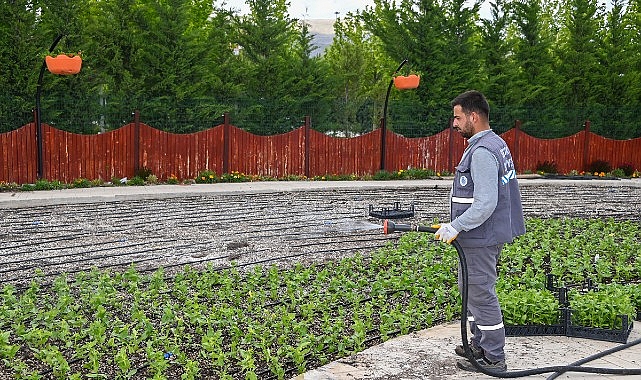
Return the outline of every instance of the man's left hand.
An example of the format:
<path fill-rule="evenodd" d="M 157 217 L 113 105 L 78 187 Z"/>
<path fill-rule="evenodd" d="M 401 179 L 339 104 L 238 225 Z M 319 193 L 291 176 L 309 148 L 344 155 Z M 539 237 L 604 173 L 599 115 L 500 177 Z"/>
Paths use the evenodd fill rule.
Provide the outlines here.
<path fill-rule="evenodd" d="M 455 240 L 459 233 L 456 229 L 452 227 L 450 223 L 445 223 L 440 225 L 433 225 L 432 228 L 438 228 L 435 234 L 435 239 L 442 241 L 450 245 L 452 241 Z"/>

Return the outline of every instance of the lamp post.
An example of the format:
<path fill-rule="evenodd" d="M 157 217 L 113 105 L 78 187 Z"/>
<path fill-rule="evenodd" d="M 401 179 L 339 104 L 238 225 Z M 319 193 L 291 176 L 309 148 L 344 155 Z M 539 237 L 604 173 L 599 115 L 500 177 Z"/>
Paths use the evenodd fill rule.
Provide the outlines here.
<path fill-rule="evenodd" d="M 381 140 L 381 161 L 380 170 L 385 170 L 385 162 L 386 142 L 387 120 L 387 111 L 389 98 L 392 86 L 394 85 L 394 77 L 399 71 L 408 61 L 406 58 L 400 64 L 393 74 L 387 89 L 386 98 L 385 98 L 383 114 L 381 129 L 382 129 Z"/>
<path fill-rule="evenodd" d="M 45 69 L 49 66 L 48 59 L 53 57 L 45 57 L 42 63 L 37 84 L 36 97 L 35 122 L 36 126 L 37 154 L 37 179 L 42 179 L 43 175 L 43 160 L 43 132 L 41 116 L 41 101 L 42 85 Z M 74 74 L 79 71 L 81 63 L 80 57 L 75 57 L 77 61 L 72 65 L 72 69 L 63 66 L 63 68 L 57 67 L 58 71 L 51 67 L 49 70 L 56 74 Z M 55 48 L 64 35 L 65 34 L 59 34 L 54 40 L 49 49 L 49 53 L 52 53 Z M 61 57 L 67 59 L 66 55 Z"/>

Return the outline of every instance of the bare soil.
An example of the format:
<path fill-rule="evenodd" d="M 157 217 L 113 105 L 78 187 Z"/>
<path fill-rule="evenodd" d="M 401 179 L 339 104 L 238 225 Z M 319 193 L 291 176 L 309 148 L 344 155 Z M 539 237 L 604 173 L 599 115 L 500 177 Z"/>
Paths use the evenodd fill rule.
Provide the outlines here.
<path fill-rule="evenodd" d="M 234 263 L 242 268 L 262 264 L 288 265 L 297 262 L 334 260 L 357 252 L 368 253 L 397 239 L 398 235 L 383 235 L 382 219 L 370 216 L 370 207 L 376 212 L 398 208 L 405 211 L 414 206 L 414 217 L 395 219 L 395 223 L 428 224 L 435 220 L 448 221 L 448 186 L 440 185 L 432 188 L 421 186 L 416 187 L 367 189 L 360 188 L 232 194 L 210 194 L 95 203 L 76 203 L 0 209 L 0 255 L 4 258 L 0 270 L 0 284 L 11 283 L 20 287 L 28 284 L 34 276 L 41 276 L 46 283 L 62 273 L 71 274 L 96 267 L 121 270 L 133 265 L 140 271 L 152 271 L 160 267 L 171 273 L 186 265 L 198 268 L 208 264 L 225 269 Z M 526 179 L 521 181 L 523 207 L 526 217 L 554 218 L 563 217 L 600 218 L 641 221 L 641 185 L 631 181 L 544 181 Z"/>

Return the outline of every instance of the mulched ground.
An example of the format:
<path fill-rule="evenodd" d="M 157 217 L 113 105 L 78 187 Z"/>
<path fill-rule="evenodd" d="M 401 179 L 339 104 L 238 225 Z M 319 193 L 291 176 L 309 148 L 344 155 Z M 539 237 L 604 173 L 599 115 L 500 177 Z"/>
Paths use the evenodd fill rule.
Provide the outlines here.
<path fill-rule="evenodd" d="M 414 217 L 394 220 L 398 223 L 430 223 L 434 220 L 448 220 L 448 189 L 440 185 L 433 188 L 422 187 L 366 189 L 334 189 L 246 194 L 219 194 L 110 202 L 53 205 L 0 209 L 0 252 L 3 262 L 0 272 L 0 285 L 8 282 L 24 287 L 36 273 L 47 281 L 64 272 L 71 273 L 97 267 L 119 270 L 134 264 L 140 271 L 152 271 L 161 266 L 168 272 L 179 270 L 185 263 L 197 268 L 209 264 L 225 269 L 234 262 L 241 267 L 262 264 L 334 260 L 358 252 L 370 252 L 396 239 L 399 235 L 384 235 L 380 229 L 383 220 L 370 216 L 370 208 L 377 212 L 394 209 L 409 210 L 414 206 Z M 635 181 L 547 181 L 521 179 L 524 212 L 527 217 L 556 218 L 561 217 L 610 218 L 641 221 L 641 186 Z"/>

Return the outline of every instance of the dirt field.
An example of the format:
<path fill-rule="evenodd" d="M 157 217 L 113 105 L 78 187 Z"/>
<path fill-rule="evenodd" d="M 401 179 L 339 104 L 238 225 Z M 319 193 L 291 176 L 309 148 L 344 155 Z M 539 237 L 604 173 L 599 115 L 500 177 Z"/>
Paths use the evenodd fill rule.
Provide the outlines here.
<path fill-rule="evenodd" d="M 134 264 L 140 271 L 152 271 L 161 266 L 171 273 L 186 264 L 196 267 L 210 264 L 224 269 L 234 262 L 241 267 L 262 264 L 331 260 L 358 252 L 369 252 L 399 237 L 395 235 L 382 235 L 381 220 L 368 215 L 370 206 L 376 211 L 395 208 L 395 201 L 403 211 L 414 205 L 415 217 L 396 220 L 397 223 L 429 223 L 434 220 L 448 220 L 449 181 L 443 180 L 395 188 L 391 182 L 379 188 L 350 187 L 313 189 L 305 191 L 287 190 L 287 184 L 281 184 L 282 189 L 267 192 L 211 193 L 178 195 L 114 201 L 80 202 L 69 201 L 30 206 L 27 201 L 7 208 L 8 202 L 0 203 L 0 254 L 4 258 L 0 270 L 0 285 L 8 282 L 24 287 L 36 274 L 48 281 L 63 272 L 71 273 L 96 267 L 118 270 Z M 611 218 L 641 221 L 641 180 L 608 181 L 594 180 L 582 181 L 523 179 L 521 183 L 524 211 L 527 217 L 554 217 Z"/>

